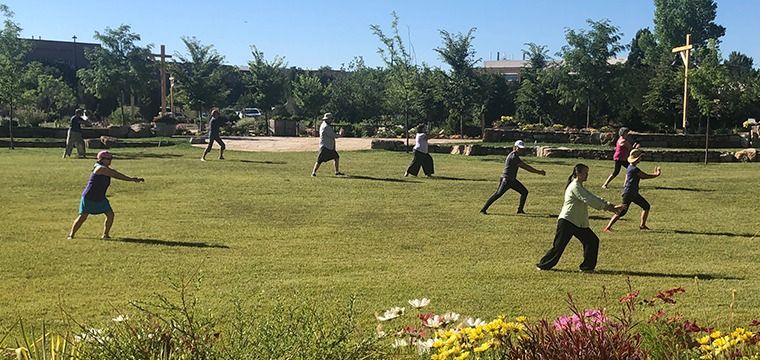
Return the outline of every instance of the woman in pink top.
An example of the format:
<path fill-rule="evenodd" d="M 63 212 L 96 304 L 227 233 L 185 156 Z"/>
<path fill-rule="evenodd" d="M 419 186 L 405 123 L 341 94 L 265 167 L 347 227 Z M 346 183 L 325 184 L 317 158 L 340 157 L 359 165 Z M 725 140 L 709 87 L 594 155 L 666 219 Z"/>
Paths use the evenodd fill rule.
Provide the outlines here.
<path fill-rule="evenodd" d="M 628 164 L 627 159 L 631 150 L 639 147 L 639 144 L 632 141 L 629 136 L 629 129 L 625 127 L 619 128 L 619 137 L 616 143 L 616 147 L 613 159 L 615 162 L 615 167 L 613 172 L 606 180 L 602 186 L 602 188 L 607 189 L 609 184 L 620 172 L 621 168 L 627 168 Z"/>

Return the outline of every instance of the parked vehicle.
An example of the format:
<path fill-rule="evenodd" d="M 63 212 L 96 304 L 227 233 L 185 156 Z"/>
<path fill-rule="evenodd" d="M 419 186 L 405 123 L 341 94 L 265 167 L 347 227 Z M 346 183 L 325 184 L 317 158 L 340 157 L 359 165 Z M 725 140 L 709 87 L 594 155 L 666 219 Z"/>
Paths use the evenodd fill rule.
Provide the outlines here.
<path fill-rule="evenodd" d="M 241 119 L 246 117 L 253 118 L 262 116 L 260 109 L 256 108 L 244 108 L 243 110 L 238 113 L 238 115 Z"/>

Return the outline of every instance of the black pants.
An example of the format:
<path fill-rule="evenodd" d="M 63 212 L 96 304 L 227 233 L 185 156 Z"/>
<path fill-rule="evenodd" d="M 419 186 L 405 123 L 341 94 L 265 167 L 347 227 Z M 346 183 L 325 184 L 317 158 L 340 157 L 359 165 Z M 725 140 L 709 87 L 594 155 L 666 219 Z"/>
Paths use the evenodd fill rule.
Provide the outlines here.
<path fill-rule="evenodd" d="M 514 189 L 516 191 L 520 194 L 520 200 L 519 204 L 518 211 L 523 211 L 524 207 L 529 191 L 525 188 L 523 184 L 516 179 L 510 180 L 503 177 L 502 176 L 499 186 L 497 190 L 486 202 L 481 210 L 484 213 L 491 205 L 494 202 L 501 197 L 504 193 L 510 189 Z"/>
<path fill-rule="evenodd" d="M 615 166 L 612 175 L 613 178 L 617 176 L 620 172 L 622 167 L 623 168 L 627 168 L 629 164 L 626 160 L 615 160 Z"/>
<path fill-rule="evenodd" d="M 583 247 L 583 255 L 584 259 L 580 266 L 580 270 L 594 270 L 596 266 L 597 262 L 599 243 L 599 239 L 593 231 L 589 228 L 582 228 L 578 227 L 569 221 L 564 219 L 559 219 L 555 236 L 552 248 L 546 253 L 536 266 L 544 270 L 552 269 L 559 261 L 566 247 L 573 236 L 579 239 Z"/>
<path fill-rule="evenodd" d="M 637 205 L 646 211 L 650 210 L 651 206 L 645 198 L 638 193 L 634 194 L 623 194 L 623 204 L 628 206 L 620 213 L 620 217 L 622 217 L 628 212 L 630 204 L 633 203 Z"/>
<path fill-rule="evenodd" d="M 214 141 L 216 141 L 220 146 L 221 150 L 225 150 L 225 143 L 224 143 L 219 135 L 214 135 L 216 136 L 209 136 L 207 148 L 206 147 L 205 153 L 209 153 L 211 151 Z"/>
<path fill-rule="evenodd" d="M 434 175 L 434 164 L 431 155 L 418 151 L 414 151 L 414 155 L 413 159 L 406 172 L 414 176 L 417 176 L 421 166 L 426 176 Z"/>

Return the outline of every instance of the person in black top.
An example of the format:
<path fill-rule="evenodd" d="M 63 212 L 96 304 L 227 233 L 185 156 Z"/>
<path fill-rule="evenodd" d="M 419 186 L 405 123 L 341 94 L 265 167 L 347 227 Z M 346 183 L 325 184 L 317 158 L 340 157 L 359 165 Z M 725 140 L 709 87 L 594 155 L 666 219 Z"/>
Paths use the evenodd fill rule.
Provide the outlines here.
<path fill-rule="evenodd" d="M 211 112 L 211 118 L 209 122 L 208 144 L 201 158 L 201 161 L 206 161 L 205 157 L 211 150 L 215 140 L 220 146 L 220 154 L 219 159 L 222 160 L 224 159 L 225 144 L 222 140 L 220 136 L 220 129 L 222 122 L 220 116 L 220 112 L 218 108 L 214 108 Z"/>
<path fill-rule="evenodd" d="M 81 126 L 83 111 L 82 109 L 76 109 L 75 115 L 71 117 L 67 137 L 64 155 L 63 158 L 71 156 L 72 150 L 76 145 L 78 157 L 81 158 L 85 158 L 85 145 L 81 131 Z"/>
<path fill-rule="evenodd" d="M 501 177 L 499 186 L 497 190 L 486 202 L 480 212 L 486 216 L 489 206 L 502 196 L 508 189 L 513 189 L 521 194 L 519 205 L 517 211 L 518 214 L 524 214 L 524 206 L 528 195 L 528 191 L 521 182 L 516 179 L 518 168 L 522 168 L 529 172 L 542 175 L 546 175 L 546 171 L 542 170 L 536 169 L 525 163 L 520 159 L 519 154 L 525 147 L 523 140 L 517 140 L 514 145 L 512 151 L 506 158 L 504 171 Z"/>

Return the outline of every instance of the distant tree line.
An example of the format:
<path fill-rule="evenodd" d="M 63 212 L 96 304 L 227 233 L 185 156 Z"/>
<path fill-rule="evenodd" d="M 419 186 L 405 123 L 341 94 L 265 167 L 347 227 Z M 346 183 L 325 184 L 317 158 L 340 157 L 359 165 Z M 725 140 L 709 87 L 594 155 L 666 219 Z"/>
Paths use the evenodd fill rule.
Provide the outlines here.
<path fill-rule="evenodd" d="M 253 45 L 247 72 L 224 64 L 224 57 L 194 37 L 183 36 L 184 51 L 175 53 L 168 69 L 174 79 L 174 106 L 201 115 L 213 107 L 232 109 L 259 107 L 266 116 L 316 120 L 321 112 L 332 112 L 340 122 L 414 125 L 421 122 L 453 132 L 474 135 L 497 120 L 525 124 L 560 125 L 578 127 L 624 126 L 669 132 L 680 125 L 683 97 L 683 63 L 670 49 L 684 44 L 686 34 L 690 34 L 695 49 L 691 58 L 689 96 L 689 129 L 697 132 L 709 118 L 712 128 L 733 128 L 751 116 L 760 116 L 760 73 L 749 56 L 734 51 L 722 59 L 719 42 L 726 29 L 715 23 L 717 7 L 715 0 L 655 0 L 654 29 L 640 29 L 626 46 L 619 29 L 608 20 L 588 20 L 588 28 L 565 30 L 566 45 L 553 57 L 545 45 L 528 43 L 523 51 L 528 64 L 522 69 L 519 81 L 508 81 L 500 75 L 483 71 L 474 50 L 475 27 L 462 34 L 440 30 L 441 46 L 434 49 L 447 68 L 417 64 L 398 31 L 399 17 L 393 12 L 390 32 L 375 24 L 369 29 L 380 41 L 378 52 L 385 64 L 379 67 L 368 67 L 360 56 L 336 69 L 305 70 L 288 66 L 282 56 L 267 57 Z M 0 37 L 0 109 L 7 118 L 11 112 L 48 119 L 63 116 L 78 106 L 86 106 L 114 122 L 153 118 L 159 111 L 159 76 L 151 45 L 139 45 L 141 38 L 127 24 L 94 33 L 102 46 L 85 52 L 91 66 L 70 77 L 57 67 L 24 60 L 30 45 L 19 37 L 21 27 L 12 20 L 13 14 L 4 4 L 0 9 L 6 19 Z M 626 61 L 614 61 L 627 49 Z M 82 89 L 81 97 L 74 93 L 75 88 Z"/>

